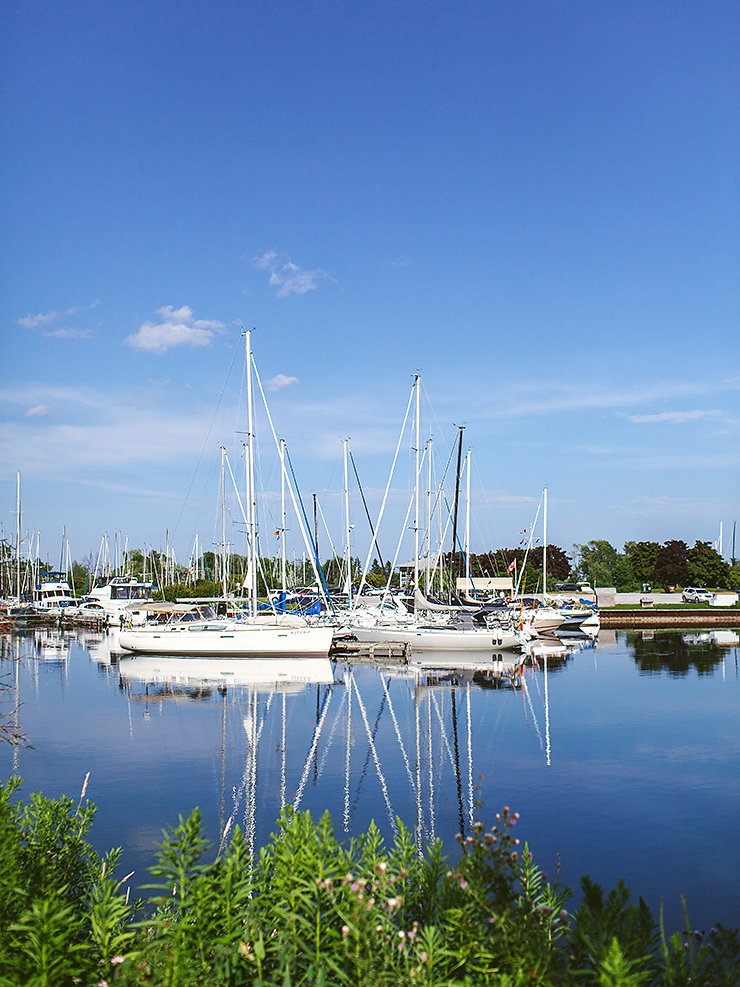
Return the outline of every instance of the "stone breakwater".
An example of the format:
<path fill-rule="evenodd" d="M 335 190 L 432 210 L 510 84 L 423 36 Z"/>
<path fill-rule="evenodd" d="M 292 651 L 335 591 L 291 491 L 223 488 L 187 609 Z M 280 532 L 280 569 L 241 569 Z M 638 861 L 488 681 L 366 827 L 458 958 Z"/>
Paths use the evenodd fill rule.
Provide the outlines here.
<path fill-rule="evenodd" d="M 740 628 L 740 609 L 718 609 L 712 608 L 664 610 L 650 607 L 641 607 L 635 609 L 603 610 L 599 612 L 600 624 L 602 628 L 664 628 L 731 627 Z"/>

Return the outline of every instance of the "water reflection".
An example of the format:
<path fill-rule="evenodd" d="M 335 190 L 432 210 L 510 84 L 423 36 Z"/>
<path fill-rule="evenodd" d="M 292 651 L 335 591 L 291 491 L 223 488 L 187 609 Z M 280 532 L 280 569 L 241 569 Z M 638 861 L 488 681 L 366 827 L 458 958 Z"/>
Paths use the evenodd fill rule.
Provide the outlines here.
<path fill-rule="evenodd" d="M 292 804 L 317 816 L 330 809 L 335 830 L 350 839 L 375 821 L 386 840 L 401 818 L 423 844 L 439 836 L 447 853 L 456 853 L 455 834 L 468 831 L 480 811 L 487 822 L 506 803 L 521 813 L 523 833 L 539 865 L 552 872 L 558 853 L 564 881 L 576 887 L 583 872 L 610 887 L 621 876 L 657 909 L 665 897 L 669 927 L 681 922 L 680 893 L 686 893 L 694 922 L 740 923 L 734 875 L 740 866 L 736 834 L 740 821 L 740 680 L 737 669 L 740 635 L 735 631 L 602 632 L 597 641 L 566 637 L 541 641 L 523 663 L 514 655 L 446 656 L 405 664 L 315 660 L 266 661 L 131 657 L 118 653 L 116 635 L 79 631 L 75 635 L 41 629 L 0 639 L 0 673 L 6 686 L 4 709 L 36 749 L 0 747 L 6 768 L 24 777 L 24 790 L 78 796 L 83 777 L 91 771 L 89 795 L 98 805 L 95 830 L 100 850 L 119 844 L 142 886 L 161 830 L 198 805 L 209 840 L 216 846 L 240 826 L 254 851 L 270 837 L 281 807 Z M 695 819 L 701 819 L 714 854 L 697 858 Z M 634 840 L 637 814 L 649 832 L 660 832 L 660 840 Z"/>
<path fill-rule="evenodd" d="M 723 672 L 728 653 L 737 664 L 737 646 L 740 641 L 738 631 L 725 629 L 695 631 L 657 630 L 648 631 L 628 631 L 625 636 L 628 645 L 632 650 L 635 662 L 641 674 L 652 675 L 665 672 L 672 677 L 684 677 L 692 670 L 700 676 L 710 675 L 720 668 Z"/>

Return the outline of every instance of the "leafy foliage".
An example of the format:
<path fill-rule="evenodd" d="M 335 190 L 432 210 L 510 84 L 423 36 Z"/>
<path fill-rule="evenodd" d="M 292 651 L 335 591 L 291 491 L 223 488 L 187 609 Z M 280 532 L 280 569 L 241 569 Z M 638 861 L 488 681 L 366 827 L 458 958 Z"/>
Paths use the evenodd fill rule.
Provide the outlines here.
<path fill-rule="evenodd" d="M 654 582 L 662 586 L 685 586 L 689 584 L 689 577 L 688 551 L 686 543 L 680 540 L 669 540 L 664 543 L 659 552 L 654 569 Z"/>
<path fill-rule="evenodd" d="M 614 569 L 618 560 L 618 552 L 607 540 L 593 540 L 584 545 L 575 546 L 579 554 L 578 571 L 590 582 L 596 586 L 615 586 Z"/>
<path fill-rule="evenodd" d="M 284 810 L 277 831 L 254 863 L 240 830 L 213 860 L 197 809 L 162 838 L 153 867 L 150 901 L 132 906 L 113 874 L 119 851 L 100 859 L 85 840 L 95 811 L 91 804 L 34 795 L 25 808 L 13 800 L 18 782 L 12 781 L 0 790 L 0 919 L 4 942 L 0 986 L 130 985 L 296 987 L 300 985 L 506 985 L 548 985 L 737 984 L 740 938 L 721 926 L 685 947 L 685 933 L 660 934 L 644 901 L 632 904 L 622 882 L 608 894 L 584 877 L 582 904 L 572 916 L 564 909 L 571 892 L 557 881 L 550 884 L 512 833 L 519 817 L 504 808 L 489 831 L 479 822 L 460 843 L 456 864 L 445 858 L 438 841 L 423 851 L 399 819 L 393 845 L 386 846 L 376 826 L 345 845 L 336 839 L 327 813 L 316 824 L 308 813 Z"/>
<path fill-rule="evenodd" d="M 633 542 L 629 541 L 624 543 L 624 553 L 630 561 L 635 580 L 639 584 L 652 584 L 654 580 L 655 567 L 661 548 L 660 543 L 648 541 Z"/>
<path fill-rule="evenodd" d="M 688 561 L 689 579 L 692 585 L 722 588 L 728 586 L 730 577 L 730 567 L 709 542 L 702 542 L 697 540 L 692 548 L 688 550 Z"/>

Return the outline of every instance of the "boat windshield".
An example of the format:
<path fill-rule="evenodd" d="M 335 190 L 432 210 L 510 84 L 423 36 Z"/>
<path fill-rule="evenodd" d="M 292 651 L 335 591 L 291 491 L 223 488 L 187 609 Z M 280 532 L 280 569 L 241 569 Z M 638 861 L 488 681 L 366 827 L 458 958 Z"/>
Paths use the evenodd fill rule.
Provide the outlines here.
<path fill-rule="evenodd" d="M 214 619 L 216 615 L 213 609 L 210 605 L 198 605 L 191 608 L 185 612 L 177 612 L 173 613 L 170 619 L 170 623 L 188 623 L 196 621 L 205 621 Z"/>

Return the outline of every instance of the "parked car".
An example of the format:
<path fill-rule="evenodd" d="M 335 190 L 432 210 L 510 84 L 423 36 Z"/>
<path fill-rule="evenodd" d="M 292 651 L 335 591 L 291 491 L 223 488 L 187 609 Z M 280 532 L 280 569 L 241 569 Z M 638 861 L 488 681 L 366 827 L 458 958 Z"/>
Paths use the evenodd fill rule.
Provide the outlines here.
<path fill-rule="evenodd" d="M 682 602 L 709 602 L 709 601 L 713 595 L 713 593 L 705 589 L 694 587 L 686 587 L 682 593 Z"/>

